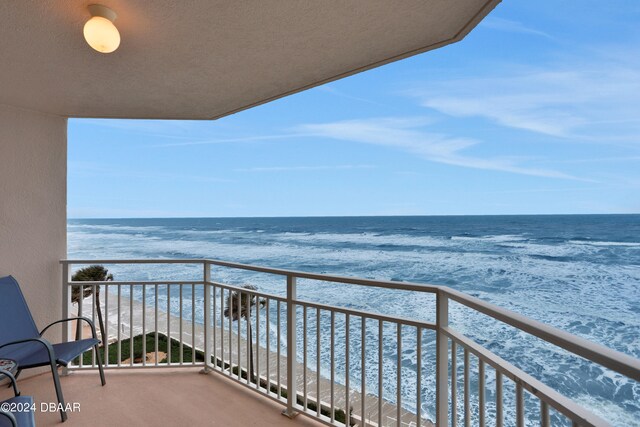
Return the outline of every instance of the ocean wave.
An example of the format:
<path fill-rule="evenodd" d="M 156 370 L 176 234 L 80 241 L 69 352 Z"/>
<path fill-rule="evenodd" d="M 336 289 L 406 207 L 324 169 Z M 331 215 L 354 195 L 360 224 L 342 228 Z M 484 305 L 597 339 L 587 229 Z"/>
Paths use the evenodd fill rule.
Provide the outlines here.
<path fill-rule="evenodd" d="M 384 232 L 381 228 L 359 232 L 339 232 L 328 229 L 293 231 L 283 226 L 276 228 L 229 225 L 219 221 L 213 228 L 180 226 L 138 226 L 111 224 L 69 225 L 68 244 L 70 258 L 215 258 L 245 263 L 386 280 L 393 279 L 422 283 L 445 284 L 506 308 L 631 355 L 640 358 L 640 255 L 636 250 L 640 243 L 619 241 L 621 236 L 602 236 L 598 239 L 550 238 L 529 233 L 491 233 L 468 235 L 458 233 L 430 235 L 422 229 L 415 233 L 406 226 Z M 481 342 L 497 354 L 538 377 L 572 398 L 592 407 L 620 426 L 635 425 L 629 420 L 640 419 L 640 386 L 632 387 L 622 376 L 586 364 L 534 338 L 518 332 L 454 303 L 450 308 L 451 323 L 463 333 Z M 428 294 L 400 292 L 316 281 L 300 280 L 298 286 L 299 298 L 323 303 L 340 304 L 357 309 L 434 321 L 434 297 Z M 115 266 L 108 266 L 119 280 L 182 280 L 201 276 L 201 269 L 176 266 Z M 282 278 L 263 274 L 215 268 L 216 280 L 232 284 L 254 283 L 263 291 L 282 295 L 286 287 Z M 402 354 L 403 375 L 415 375 L 416 356 L 408 351 Z M 403 400 L 408 409 L 415 408 L 415 385 L 406 382 Z M 425 393 L 424 412 L 433 414 L 432 395 Z M 394 378 L 385 379 L 385 390 L 389 390 L 389 399 L 394 399 Z M 344 342 L 337 340 L 336 355 L 345 354 Z M 416 346 L 408 335 L 402 345 L 406 350 Z M 346 331 L 339 318 L 335 327 L 339 337 Z M 384 353 L 390 366 L 394 366 L 394 351 Z M 330 362 L 321 353 L 322 366 L 325 373 Z M 366 372 L 367 380 L 375 381 L 376 372 Z M 582 389 L 593 389 L 593 395 L 577 394 Z M 606 403 L 604 396 L 614 396 L 614 403 Z M 377 366 L 373 350 L 370 366 Z M 493 387 L 490 378 L 487 383 L 489 396 Z M 585 384 L 585 371 L 593 383 Z M 366 340 L 374 344 L 377 337 L 373 335 Z M 425 388 L 432 391 L 434 384 L 427 383 Z M 337 378 L 344 378 L 344 373 L 337 372 Z"/>
<path fill-rule="evenodd" d="M 605 241 L 578 240 L 569 240 L 568 243 L 576 245 L 602 246 L 611 246 L 615 247 L 616 246 L 636 248 L 640 248 L 640 242 L 627 242 Z"/>

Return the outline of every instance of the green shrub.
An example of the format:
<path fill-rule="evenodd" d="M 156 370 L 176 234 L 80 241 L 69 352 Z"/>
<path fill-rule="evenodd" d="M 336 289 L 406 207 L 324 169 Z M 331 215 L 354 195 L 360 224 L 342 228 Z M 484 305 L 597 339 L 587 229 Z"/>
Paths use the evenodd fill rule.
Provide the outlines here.
<path fill-rule="evenodd" d="M 131 339 L 125 339 L 120 341 L 121 353 L 120 362 L 130 358 L 133 353 L 134 359 L 143 357 L 142 351 L 143 337 L 141 334 L 133 338 L 133 351 L 131 350 Z M 171 338 L 171 363 L 180 363 L 180 341 Z M 109 364 L 118 364 L 118 342 L 109 344 Z M 157 333 L 158 352 L 168 353 L 167 336 L 163 334 Z M 155 352 L 156 334 L 152 332 L 146 335 L 146 352 Z M 190 346 L 183 344 L 183 363 L 191 363 L 193 360 L 193 352 Z M 92 364 L 92 350 L 83 354 L 83 364 Z M 203 352 L 197 350 L 195 356 L 196 362 L 200 362 L 204 361 L 204 356 Z M 161 363 L 167 363 L 166 358 L 158 362 Z M 104 355 L 104 349 L 100 347 L 101 355 Z M 73 362 L 78 364 L 78 358 Z"/>

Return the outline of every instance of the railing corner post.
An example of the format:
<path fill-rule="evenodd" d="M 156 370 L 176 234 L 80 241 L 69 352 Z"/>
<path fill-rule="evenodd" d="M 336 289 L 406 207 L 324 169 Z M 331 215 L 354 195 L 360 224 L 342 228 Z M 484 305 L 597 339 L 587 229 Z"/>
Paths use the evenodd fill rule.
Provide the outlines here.
<path fill-rule="evenodd" d="M 212 345 L 211 305 L 211 264 L 205 260 L 203 264 L 204 312 L 204 321 L 205 325 L 204 330 L 204 367 L 202 372 L 207 374 L 210 370 L 209 365 L 211 363 Z"/>
<path fill-rule="evenodd" d="M 442 290 L 438 290 L 436 297 L 436 332 L 437 336 L 436 345 L 436 427 L 444 427 L 448 426 L 448 394 L 449 396 L 448 383 L 449 358 L 448 351 L 448 338 L 442 329 L 448 326 L 448 297 Z"/>
<path fill-rule="evenodd" d="M 296 306 L 294 302 L 297 298 L 296 277 L 289 274 L 287 277 L 287 408 L 283 411 L 283 415 L 292 418 L 296 416 L 297 412 L 294 408 L 297 402 L 296 359 L 297 350 L 296 347 L 297 340 L 296 333 L 297 329 Z"/>

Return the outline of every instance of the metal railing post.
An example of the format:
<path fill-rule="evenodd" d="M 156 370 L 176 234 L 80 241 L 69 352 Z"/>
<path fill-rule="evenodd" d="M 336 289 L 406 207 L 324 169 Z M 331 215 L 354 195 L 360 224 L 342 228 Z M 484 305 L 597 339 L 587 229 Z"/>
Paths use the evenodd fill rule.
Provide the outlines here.
<path fill-rule="evenodd" d="M 296 359 L 296 345 L 297 341 L 296 334 L 297 329 L 296 308 L 294 301 L 297 297 L 296 281 L 296 277 L 292 275 L 287 275 L 287 408 L 283 411 L 283 415 L 292 418 L 296 416 L 298 412 L 293 409 L 297 402 Z"/>
<path fill-rule="evenodd" d="M 69 264 L 65 262 L 62 265 L 62 318 L 65 319 L 69 318 L 69 309 L 71 294 L 69 287 L 70 279 L 70 275 Z M 69 342 L 71 322 L 65 322 L 62 326 L 62 342 Z M 66 366 L 62 368 L 61 375 L 66 376 L 69 372 Z M 80 326 L 78 321 L 78 323 L 78 329 Z"/>
<path fill-rule="evenodd" d="M 212 335 L 211 314 L 211 265 L 205 260 L 203 263 L 204 299 L 204 354 L 205 362 L 204 367 L 201 371 L 201 373 L 206 374 L 212 370 L 209 366 L 211 362 L 211 349 L 212 343 L 211 339 Z"/>
<path fill-rule="evenodd" d="M 448 298 L 442 291 L 438 291 L 436 295 L 436 327 L 437 340 L 436 345 L 436 427 L 446 427 L 448 424 L 448 397 L 449 393 L 448 386 L 448 365 L 449 361 L 448 352 L 448 338 L 442 329 L 448 326 Z"/>
<path fill-rule="evenodd" d="M 63 263 L 62 266 L 62 318 L 65 319 L 69 318 L 69 309 L 70 297 L 69 284 L 70 280 L 69 263 Z M 69 342 L 69 332 L 70 323 L 68 322 L 63 326 L 62 333 L 62 338 L 63 342 Z"/>

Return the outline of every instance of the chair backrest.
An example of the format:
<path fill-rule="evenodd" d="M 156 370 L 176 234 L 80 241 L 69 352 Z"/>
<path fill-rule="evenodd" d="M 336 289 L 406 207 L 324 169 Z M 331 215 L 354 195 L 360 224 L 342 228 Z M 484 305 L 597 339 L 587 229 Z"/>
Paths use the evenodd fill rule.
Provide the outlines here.
<path fill-rule="evenodd" d="M 11 276 L 0 278 L 0 345 L 5 343 L 19 340 L 29 338 L 39 337 L 39 332 L 17 281 Z"/>

